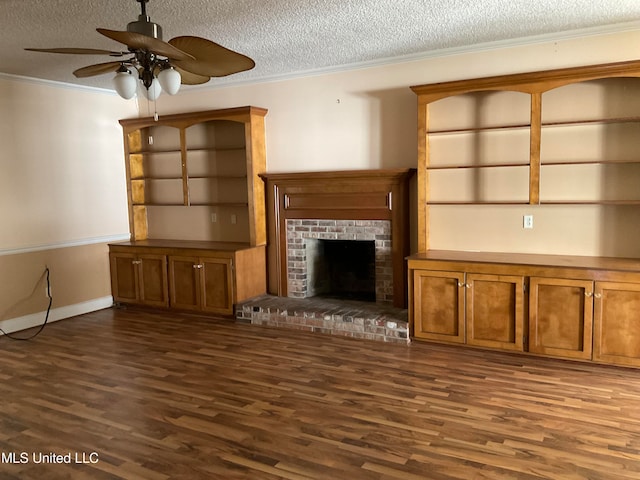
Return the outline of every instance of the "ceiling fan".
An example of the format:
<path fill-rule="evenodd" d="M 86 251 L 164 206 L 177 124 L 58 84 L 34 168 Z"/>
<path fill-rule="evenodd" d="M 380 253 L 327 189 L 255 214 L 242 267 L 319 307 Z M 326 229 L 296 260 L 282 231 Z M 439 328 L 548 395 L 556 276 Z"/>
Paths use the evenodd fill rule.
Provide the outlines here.
<path fill-rule="evenodd" d="M 173 38 L 167 42 L 162 40 L 162 27 L 152 22 L 146 12 L 146 3 L 150 0 L 136 0 L 141 5 L 141 13 L 136 21 L 128 23 L 126 31 L 120 31 L 98 28 L 99 33 L 128 47 L 128 51 L 115 51 L 87 48 L 28 48 L 24 50 L 49 53 L 100 55 L 108 55 L 112 57 L 126 57 L 120 60 L 96 64 L 75 70 L 73 74 L 78 78 L 82 78 L 115 72 L 114 84 L 119 95 L 126 99 L 132 98 L 136 92 L 137 83 L 134 72 L 144 87 L 142 91 L 148 99 L 155 100 L 163 90 L 172 95 L 178 92 L 181 84 L 194 85 L 205 83 L 212 77 L 222 77 L 252 69 L 256 65 L 252 59 L 204 38 L 193 36 L 181 36 Z"/>

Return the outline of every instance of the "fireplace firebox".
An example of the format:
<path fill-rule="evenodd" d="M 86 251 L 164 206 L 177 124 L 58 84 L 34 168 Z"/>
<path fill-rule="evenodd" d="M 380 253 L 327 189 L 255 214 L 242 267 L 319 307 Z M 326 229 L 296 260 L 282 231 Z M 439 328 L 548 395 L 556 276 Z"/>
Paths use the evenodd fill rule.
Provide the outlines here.
<path fill-rule="evenodd" d="M 308 278 L 307 291 L 307 296 L 320 296 L 326 298 L 372 301 L 376 301 L 375 274 L 375 241 L 306 239 L 305 246 L 307 253 L 307 274 Z"/>

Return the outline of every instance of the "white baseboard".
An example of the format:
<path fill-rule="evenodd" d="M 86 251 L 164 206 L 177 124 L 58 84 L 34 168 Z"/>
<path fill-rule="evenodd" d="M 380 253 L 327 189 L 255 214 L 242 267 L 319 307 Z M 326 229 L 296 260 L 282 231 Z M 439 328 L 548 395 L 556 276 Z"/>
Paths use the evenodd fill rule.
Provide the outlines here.
<path fill-rule="evenodd" d="M 105 297 L 94 299 L 76 304 L 51 309 L 49 315 L 48 323 L 99 310 L 113 306 L 113 296 L 105 296 Z M 46 311 L 15 318 L 0 321 L 0 329 L 7 333 L 11 333 L 26 329 L 40 326 L 44 322 L 46 315 Z"/>

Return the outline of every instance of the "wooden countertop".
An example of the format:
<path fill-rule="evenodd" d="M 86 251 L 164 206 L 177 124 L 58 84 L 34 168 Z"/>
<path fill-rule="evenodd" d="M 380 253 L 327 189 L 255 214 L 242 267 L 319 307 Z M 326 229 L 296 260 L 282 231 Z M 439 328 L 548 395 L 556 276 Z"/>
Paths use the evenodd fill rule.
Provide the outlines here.
<path fill-rule="evenodd" d="M 458 251 L 438 250 L 431 250 L 415 254 L 406 258 L 410 261 L 419 260 L 446 262 L 479 263 L 492 264 L 519 265 L 537 267 L 556 267 L 592 270 L 610 270 L 624 272 L 640 272 L 640 258 L 627 258 L 560 255 L 532 254 L 489 252 Z"/>
<path fill-rule="evenodd" d="M 148 240 L 128 241 L 108 244 L 111 246 L 130 246 L 154 248 L 189 249 L 226 251 L 237 251 L 256 248 L 247 243 L 237 242 L 225 242 L 203 241 L 159 239 L 146 239 Z"/>

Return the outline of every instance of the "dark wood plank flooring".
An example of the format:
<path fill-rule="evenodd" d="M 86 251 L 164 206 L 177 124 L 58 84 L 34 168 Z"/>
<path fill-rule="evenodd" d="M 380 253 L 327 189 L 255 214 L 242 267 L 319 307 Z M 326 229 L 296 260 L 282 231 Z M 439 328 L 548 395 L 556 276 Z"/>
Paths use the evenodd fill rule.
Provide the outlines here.
<path fill-rule="evenodd" d="M 195 316 L 130 309 L 109 309 L 50 324 L 33 342 L 15 342 L 0 337 L 0 442 L 2 479 L 353 479 L 628 480 L 640 478 L 640 370 L 593 365 L 421 343 L 393 344 L 250 325 Z M 37 463 L 41 455 L 71 455 L 71 463 Z"/>

